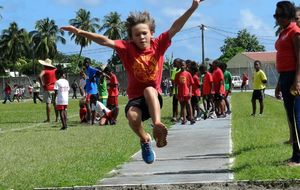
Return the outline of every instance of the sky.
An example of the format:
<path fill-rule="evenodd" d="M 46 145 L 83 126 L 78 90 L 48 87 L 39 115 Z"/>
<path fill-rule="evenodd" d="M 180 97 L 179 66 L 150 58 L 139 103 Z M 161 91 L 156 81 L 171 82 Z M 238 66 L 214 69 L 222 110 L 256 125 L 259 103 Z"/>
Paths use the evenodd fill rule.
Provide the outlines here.
<path fill-rule="evenodd" d="M 201 33 L 199 26 L 203 24 L 207 26 L 204 32 L 204 51 L 205 58 L 216 59 L 221 55 L 220 47 L 224 46 L 224 40 L 228 37 L 236 37 L 239 30 L 246 29 L 253 35 L 257 36 L 260 44 L 264 45 L 267 51 L 274 51 L 274 43 L 276 39 L 274 26 L 275 22 L 273 16 L 278 0 L 204 0 L 199 6 L 180 32 L 172 39 L 172 44 L 165 55 L 170 58 L 172 54 L 174 58 L 190 59 L 201 63 L 202 58 Z M 2 18 L 0 21 L 0 31 L 9 27 L 10 22 L 16 22 L 20 28 L 25 28 L 28 32 L 34 30 L 36 21 L 47 17 L 54 20 L 59 27 L 67 25 L 70 19 L 75 18 L 77 11 L 81 8 L 85 9 L 91 12 L 91 16 L 99 18 L 103 20 L 104 16 L 115 11 L 120 14 L 123 21 L 127 18 L 128 14 L 133 11 L 148 11 L 155 20 L 156 24 L 156 31 L 154 37 L 170 28 L 173 22 L 191 6 L 193 0 L 0 0 L 0 6 L 4 7 L 0 11 Z M 94 43 L 84 49 L 83 56 L 89 57 L 105 64 L 112 54 L 112 50 Z M 64 36 L 67 41 L 65 45 L 58 43 L 58 50 L 63 53 L 68 54 L 79 53 L 80 47 L 71 40 L 69 35 L 66 32 Z"/>

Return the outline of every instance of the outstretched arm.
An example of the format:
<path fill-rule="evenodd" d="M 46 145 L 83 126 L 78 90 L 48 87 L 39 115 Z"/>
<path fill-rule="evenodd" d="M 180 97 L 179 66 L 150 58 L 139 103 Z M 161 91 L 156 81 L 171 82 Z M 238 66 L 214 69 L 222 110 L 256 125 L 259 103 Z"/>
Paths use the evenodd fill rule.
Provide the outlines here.
<path fill-rule="evenodd" d="M 181 30 L 184 25 L 193 13 L 198 7 L 201 1 L 204 1 L 202 0 L 193 0 L 192 6 L 181 16 L 175 21 L 171 27 L 168 32 L 169 34 L 170 39 L 172 39 L 175 35 L 175 34 Z"/>
<path fill-rule="evenodd" d="M 103 46 L 108 46 L 106 47 L 114 48 L 115 44 L 113 40 L 110 39 L 105 36 L 98 34 L 90 32 L 89 32 L 82 30 L 70 25 L 71 26 L 67 26 L 61 27 L 61 30 L 64 30 L 75 34 L 75 35 L 84 37 L 97 43 Z"/>

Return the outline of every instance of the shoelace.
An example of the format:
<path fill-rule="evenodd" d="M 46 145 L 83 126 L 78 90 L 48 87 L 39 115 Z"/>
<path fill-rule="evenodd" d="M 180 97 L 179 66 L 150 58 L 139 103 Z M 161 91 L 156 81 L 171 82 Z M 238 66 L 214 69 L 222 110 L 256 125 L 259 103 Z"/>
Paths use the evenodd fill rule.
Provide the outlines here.
<path fill-rule="evenodd" d="M 149 143 L 143 143 L 143 148 L 148 151 L 151 150 L 150 145 Z"/>

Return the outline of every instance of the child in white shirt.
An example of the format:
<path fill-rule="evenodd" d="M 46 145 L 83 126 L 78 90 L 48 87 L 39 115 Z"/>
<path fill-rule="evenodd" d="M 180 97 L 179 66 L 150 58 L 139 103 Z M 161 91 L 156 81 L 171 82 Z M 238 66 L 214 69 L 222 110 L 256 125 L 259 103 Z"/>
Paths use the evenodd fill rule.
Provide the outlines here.
<path fill-rule="evenodd" d="M 57 78 L 59 78 L 60 79 L 56 81 L 54 86 L 56 101 L 56 108 L 60 115 L 60 117 L 62 124 L 62 128 L 59 130 L 66 130 L 67 128 L 67 111 L 69 92 L 70 88 L 69 86 L 69 82 L 65 79 L 65 75 L 63 71 L 61 70 L 57 70 L 56 72 Z"/>
<path fill-rule="evenodd" d="M 104 104 L 97 100 L 97 99 L 96 95 L 91 95 L 90 100 L 91 104 L 92 116 L 92 123 L 93 125 L 96 118 L 100 118 L 99 123 L 99 125 L 108 125 L 106 124 L 115 125 L 116 123 L 116 119 L 118 115 L 118 111 L 117 108 L 115 108 L 111 110 L 107 108 Z"/>

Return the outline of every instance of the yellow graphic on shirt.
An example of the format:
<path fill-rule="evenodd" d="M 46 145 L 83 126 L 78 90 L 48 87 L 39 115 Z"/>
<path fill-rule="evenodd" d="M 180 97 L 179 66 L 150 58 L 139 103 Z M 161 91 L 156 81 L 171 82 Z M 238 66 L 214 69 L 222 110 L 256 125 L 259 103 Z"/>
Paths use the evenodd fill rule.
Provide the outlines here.
<path fill-rule="evenodd" d="M 154 57 L 149 55 L 144 55 L 146 56 L 141 56 L 137 58 L 134 62 L 133 66 L 133 70 L 135 78 L 140 82 L 145 83 L 155 81 L 158 73 L 158 65 L 157 61 Z"/>
<path fill-rule="evenodd" d="M 184 76 L 180 76 L 179 80 L 180 82 L 180 84 L 185 84 L 187 80 L 188 79 Z"/>

